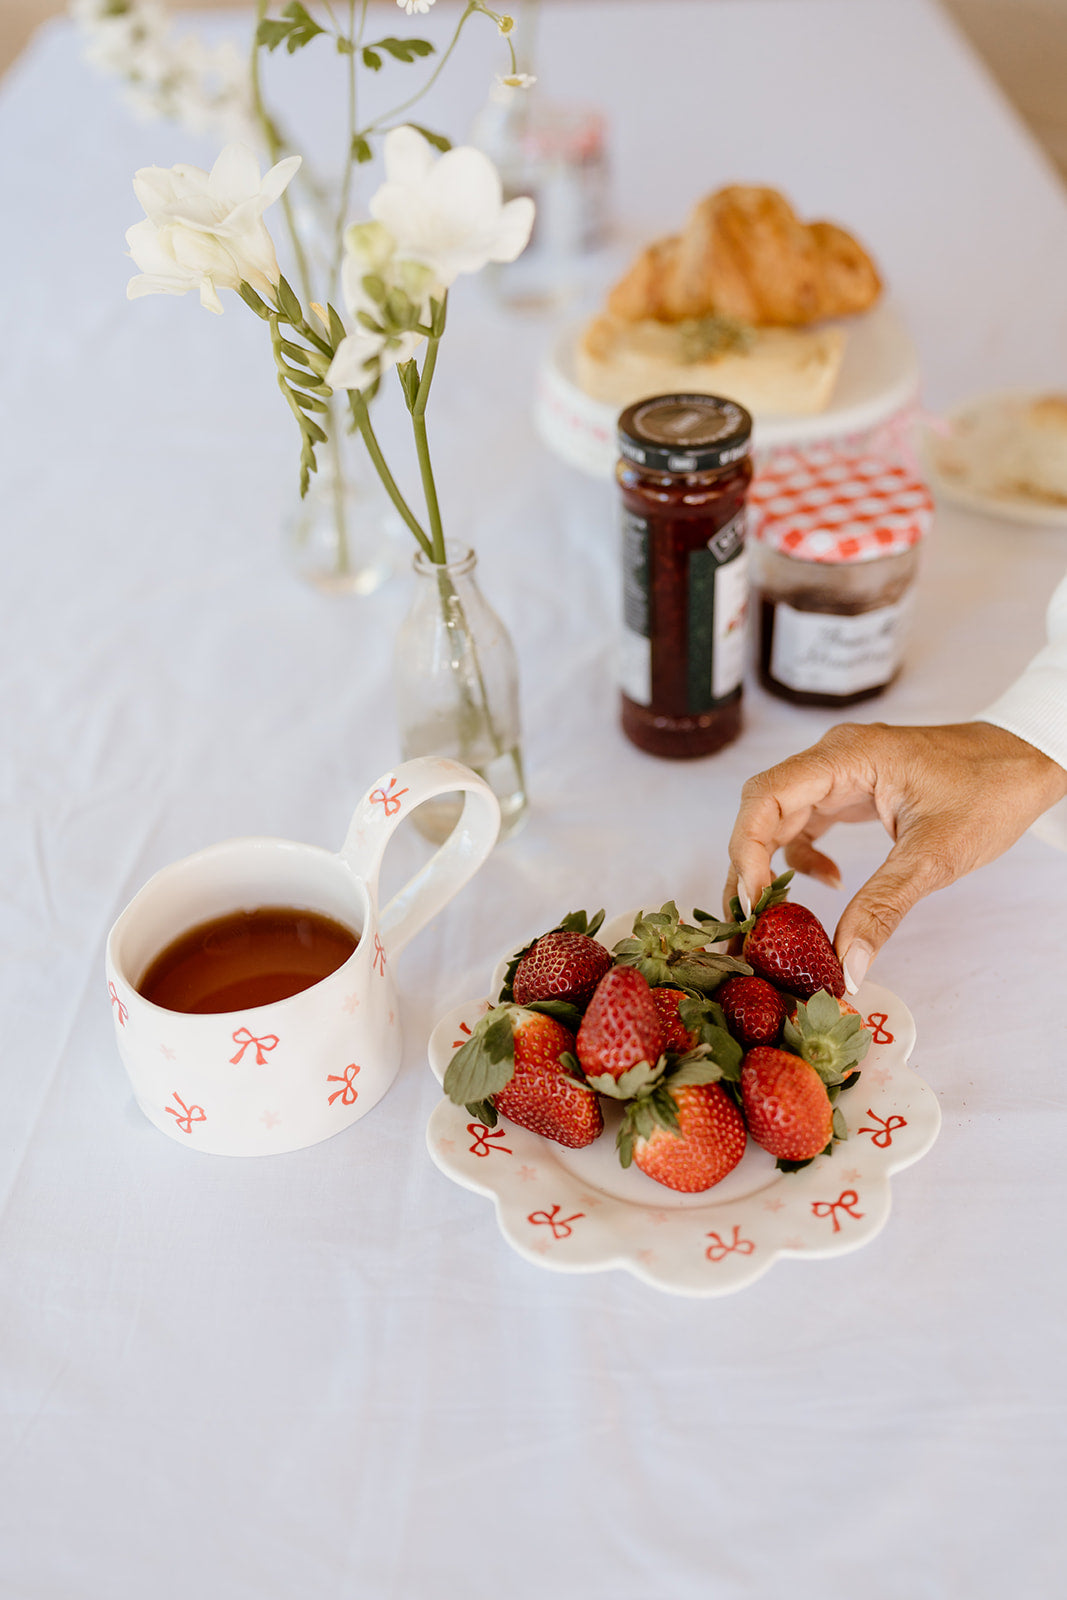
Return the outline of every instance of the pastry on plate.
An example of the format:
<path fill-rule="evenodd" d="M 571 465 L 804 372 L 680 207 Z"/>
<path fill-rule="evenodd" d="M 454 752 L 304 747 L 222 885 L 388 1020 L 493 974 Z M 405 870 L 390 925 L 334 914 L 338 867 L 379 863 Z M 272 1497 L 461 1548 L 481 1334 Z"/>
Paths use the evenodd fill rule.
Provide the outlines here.
<path fill-rule="evenodd" d="M 605 312 L 587 324 L 575 354 L 578 383 L 592 397 L 622 406 L 651 393 L 686 390 L 724 394 L 756 411 L 773 414 L 812 414 L 827 407 L 845 351 L 846 329 L 829 321 L 866 312 L 878 299 L 882 284 L 871 258 L 849 234 L 830 222 L 802 223 L 784 197 L 772 188 L 734 185 L 703 198 L 694 208 L 682 233 L 650 244 L 609 294 Z"/>
<path fill-rule="evenodd" d="M 930 441 L 935 464 L 940 476 L 974 493 L 995 498 L 1018 497 L 1038 505 L 1067 506 L 1067 393 L 1050 392 L 1038 395 L 994 397 L 961 411 L 953 420 L 948 437 Z"/>

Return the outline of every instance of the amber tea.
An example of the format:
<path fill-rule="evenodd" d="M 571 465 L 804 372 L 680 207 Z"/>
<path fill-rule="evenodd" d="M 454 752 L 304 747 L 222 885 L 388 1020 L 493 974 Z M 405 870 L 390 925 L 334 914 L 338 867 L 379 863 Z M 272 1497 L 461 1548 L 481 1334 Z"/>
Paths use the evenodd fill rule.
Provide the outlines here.
<path fill-rule="evenodd" d="M 151 1003 L 176 1012 L 204 1014 L 243 1010 L 280 1001 L 311 987 L 339 968 L 355 950 L 359 939 L 349 928 L 324 915 L 310 910 L 275 906 L 232 912 L 203 923 L 183 933 L 153 959 L 137 987 L 140 994 Z"/>

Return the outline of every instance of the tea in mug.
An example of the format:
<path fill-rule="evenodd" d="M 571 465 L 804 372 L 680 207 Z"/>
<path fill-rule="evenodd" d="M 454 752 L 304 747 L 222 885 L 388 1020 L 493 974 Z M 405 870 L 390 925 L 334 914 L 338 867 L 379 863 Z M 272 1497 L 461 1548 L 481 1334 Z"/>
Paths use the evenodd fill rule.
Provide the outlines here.
<path fill-rule="evenodd" d="M 184 932 L 153 959 L 137 987 L 147 1001 L 171 1011 L 201 1014 L 244 1010 L 286 999 L 318 983 L 339 968 L 355 950 L 359 939 L 348 927 L 320 913 L 300 908 L 269 906 L 248 911 L 240 910 L 212 919 Z"/>

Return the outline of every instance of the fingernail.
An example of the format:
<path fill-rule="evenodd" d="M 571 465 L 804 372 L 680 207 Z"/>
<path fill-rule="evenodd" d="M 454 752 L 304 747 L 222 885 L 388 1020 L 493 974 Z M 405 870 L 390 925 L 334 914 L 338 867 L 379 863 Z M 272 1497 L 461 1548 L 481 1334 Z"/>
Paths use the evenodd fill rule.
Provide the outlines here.
<path fill-rule="evenodd" d="M 863 941 L 856 941 L 850 947 L 842 963 L 844 979 L 847 992 L 852 995 L 856 994 L 868 970 L 874 953 Z"/>
<path fill-rule="evenodd" d="M 752 901 L 748 891 L 743 881 L 739 881 L 738 886 L 738 897 L 740 901 L 745 920 L 751 915 Z"/>

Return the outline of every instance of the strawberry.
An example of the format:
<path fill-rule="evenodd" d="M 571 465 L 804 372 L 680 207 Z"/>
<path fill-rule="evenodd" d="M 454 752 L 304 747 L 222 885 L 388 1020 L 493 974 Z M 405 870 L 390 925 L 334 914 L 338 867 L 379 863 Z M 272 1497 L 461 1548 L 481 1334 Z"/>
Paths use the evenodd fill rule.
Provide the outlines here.
<path fill-rule="evenodd" d="M 722 923 L 706 912 L 694 910 L 694 917 L 711 943 L 743 936 L 742 956 L 756 974 L 780 988 L 805 999 L 823 988 L 836 997 L 845 993 L 844 973 L 824 928 L 808 908 L 787 902 L 788 885 L 795 874 L 790 870 L 776 878 L 761 894 L 749 917 L 745 917 L 736 895 L 730 902 L 731 921 Z"/>
<path fill-rule="evenodd" d="M 746 1053 L 741 1073 L 742 1102 L 749 1133 L 756 1142 L 781 1160 L 805 1163 L 827 1148 L 833 1137 L 834 1110 L 825 1084 L 814 1067 L 790 1052 L 770 1046 L 758 1046 Z"/>
<path fill-rule="evenodd" d="M 679 1014 L 679 1006 L 689 998 L 685 990 L 666 985 L 651 989 L 652 1000 L 660 1016 L 664 1030 L 663 1049 L 684 1055 L 698 1044 L 698 1036 L 686 1026 Z"/>
<path fill-rule="evenodd" d="M 647 1116 L 637 1115 L 631 1146 L 633 1162 L 650 1177 L 669 1188 L 686 1193 L 702 1192 L 720 1182 L 741 1160 L 747 1143 L 744 1121 L 734 1102 L 719 1083 L 680 1084 L 669 1090 L 674 1116 L 659 1117 L 646 1102 Z M 620 1153 L 628 1165 L 620 1143 Z"/>
<path fill-rule="evenodd" d="M 761 977 L 739 975 L 730 978 L 718 989 L 716 997 L 723 1010 L 729 1030 L 746 1048 L 758 1044 L 773 1044 L 778 1040 L 786 1014 L 786 1001 L 775 987 Z"/>
<path fill-rule="evenodd" d="M 823 990 L 816 993 L 806 1002 L 798 1001 L 792 1007 L 783 1029 L 783 1044 L 815 1068 L 830 1091 L 831 1101 L 835 1100 L 840 1086 L 850 1087 L 856 1076 L 858 1066 L 868 1052 L 872 1035 L 863 1023 L 860 1013 L 846 1001 Z"/>
<path fill-rule="evenodd" d="M 595 1087 L 609 1093 L 620 1093 L 619 1081 L 626 1077 L 623 1093 L 630 1092 L 653 1074 L 664 1048 L 664 1026 L 647 981 L 634 967 L 613 967 L 600 981 L 585 1013 L 577 1034 L 577 1056 L 583 1070 Z M 643 1071 L 635 1078 L 632 1073 L 639 1065 Z"/>
<path fill-rule="evenodd" d="M 757 917 L 745 936 L 742 949 L 743 956 L 757 974 L 779 987 L 805 999 L 823 988 L 836 998 L 845 992 L 843 970 L 829 938 L 815 915 L 801 904 L 783 901 L 768 905 Z"/>
<path fill-rule="evenodd" d="M 449 1097 L 491 1127 L 496 1125 L 498 1111 L 515 1123 L 573 1149 L 590 1144 L 603 1130 L 603 1115 L 595 1093 L 569 1069 L 575 1042 L 573 1034 L 553 1017 L 512 1005 L 495 1007 L 476 1023 L 470 1037 L 454 1055 L 445 1074 L 444 1087 Z"/>
<path fill-rule="evenodd" d="M 606 947 L 584 933 L 559 929 L 550 932 L 537 939 L 521 958 L 512 979 L 512 992 L 515 1003 L 524 1006 L 535 1000 L 556 999 L 570 1002 L 581 1007 L 590 999 L 598 983 L 612 965 L 612 955 Z"/>
<path fill-rule="evenodd" d="M 581 1148 L 591 1143 L 604 1130 L 603 1115 L 596 1094 L 566 1070 L 559 1057 L 573 1050 L 573 1034 L 549 1017 L 527 1011 L 513 1021 L 515 1048 L 515 1070 L 508 1084 L 493 1097 L 496 1110 L 514 1123 L 570 1148 Z"/>

